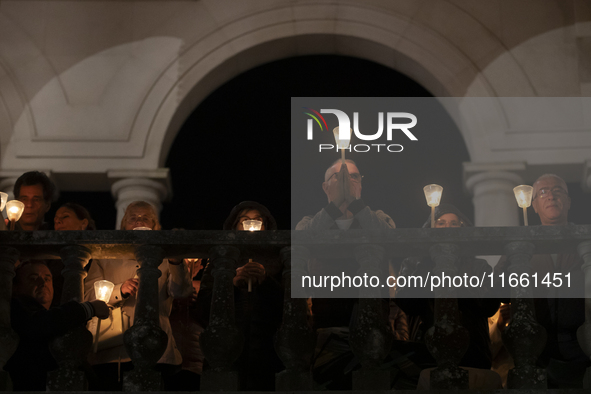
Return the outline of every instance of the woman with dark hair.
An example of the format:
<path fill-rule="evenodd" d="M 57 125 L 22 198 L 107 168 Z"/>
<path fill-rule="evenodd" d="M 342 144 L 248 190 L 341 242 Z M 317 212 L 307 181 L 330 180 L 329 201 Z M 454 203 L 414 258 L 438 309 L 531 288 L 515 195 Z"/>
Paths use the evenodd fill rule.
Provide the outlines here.
<path fill-rule="evenodd" d="M 238 328 L 243 332 L 245 340 L 242 353 L 234 366 L 240 377 L 240 389 L 249 391 L 274 390 L 275 374 L 284 369 L 274 350 L 273 338 L 282 320 L 283 302 L 283 288 L 281 284 L 282 268 L 280 259 L 259 259 L 250 262 L 248 256 L 243 256 L 233 281 L 236 321 Z M 277 230 L 277 225 L 275 219 L 264 205 L 251 201 L 244 201 L 233 208 L 223 226 L 223 230 L 244 230 L 244 220 L 259 220 L 263 222 L 260 230 Z M 197 301 L 199 305 L 200 322 L 205 329 L 208 324 L 213 286 L 212 265 L 208 264 L 205 268 Z M 248 292 L 248 280 L 252 282 L 252 292 Z"/>
<path fill-rule="evenodd" d="M 95 223 L 87 209 L 76 203 L 68 202 L 70 203 L 63 204 L 57 211 L 54 218 L 54 228 L 56 231 L 79 230 L 96 230 L 96 226 Z"/>

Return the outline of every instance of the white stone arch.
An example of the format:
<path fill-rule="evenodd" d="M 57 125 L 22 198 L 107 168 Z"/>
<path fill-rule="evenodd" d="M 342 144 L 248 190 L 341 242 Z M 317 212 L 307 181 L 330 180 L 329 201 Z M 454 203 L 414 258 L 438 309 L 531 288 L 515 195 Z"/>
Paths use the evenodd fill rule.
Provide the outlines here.
<path fill-rule="evenodd" d="M 176 63 L 182 67 L 183 73 L 177 81 L 167 81 L 164 73 L 162 83 L 157 83 L 144 102 L 147 103 L 138 112 L 134 128 L 150 128 L 145 151 L 151 163 L 162 166 L 174 137 L 187 117 L 206 96 L 222 84 L 245 70 L 270 61 L 296 56 L 312 54 L 337 54 L 363 58 L 392 68 L 407 75 L 429 90 L 436 96 L 495 96 L 495 91 L 491 84 L 465 52 L 440 34 L 425 26 L 414 23 L 403 15 L 392 13 L 384 15 L 383 10 L 361 5 L 338 6 L 341 13 L 339 20 L 310 18 L 314 13 L 314 5 L 301 6 L 298 19 L 281 8 L 266 10 L 229 24 L 222 30 L 194 43 L 183 52 Z M 522 91 L 514 91 L 516 95 L 532 95 L 532 90 L 526 75 L 518 72 L 519 67 L 514 63 L 515 78 L 521 78 Z M 473 149 L 470 136 L 464 135 L 470 153 Z M 473 28 L 485 30 L 483 26 L 474 23 Z M 497 50 L 501 50 L 501 45 L 489 44 Z"/>

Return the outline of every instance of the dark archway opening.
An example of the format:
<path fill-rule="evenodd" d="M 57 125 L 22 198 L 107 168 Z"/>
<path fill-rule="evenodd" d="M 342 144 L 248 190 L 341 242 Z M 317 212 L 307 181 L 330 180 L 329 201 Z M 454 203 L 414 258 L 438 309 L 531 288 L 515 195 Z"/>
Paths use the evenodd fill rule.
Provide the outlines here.
<path fill-rule="evenodd" d="M 431 97 L 430 93 L 411 79 L 387 67 L 362 59 L 330 55 L 312 55 L 275 61 L 245 72 L 223 85 L 202 102 L 186 121 L 173 143 L 166 164 L 171 170 L 175 196 L 171 202 L 166 204 L 162 214 L 164 228 L 175 226 L 190 229 L 221 229 L 223 223 L 233 206 L 244 200 L 255 200 L 267 206 L 276 218 L 280 229 L 289 229 L 294 218 L 290 216 L 290 97 Z M 364 186 L 364 200 L 374 209 L 381 209 L 393 217 L 399 227 L 419 227 L 429 212 L 422 195 L 422 187 L 429 183 L 440 183 L 446 186 L 445 201 L 458 205 L 472 218 L 473 210 L 471 199 L 462 190 L 461 163 L 470 159 L 460 132 L 446 134 L 434 132 L 428 138 L 430 149 L 420 154 L 401 155 L 396 159 L 395 168 L 400 169 L 387 181 L 399 184 L 396 195 L 388 196 L 380 194 L 379 178 Z M 317 212 L 327 201 L 320 187 L 327 162 L 309 176 L 310 183 L 315 185 L 315 201 L 307 214 Z M 353 156 L 363 173 L 363 158 Z M 371 168 L 367 168 L 366 178 L 371 179 Z"/>

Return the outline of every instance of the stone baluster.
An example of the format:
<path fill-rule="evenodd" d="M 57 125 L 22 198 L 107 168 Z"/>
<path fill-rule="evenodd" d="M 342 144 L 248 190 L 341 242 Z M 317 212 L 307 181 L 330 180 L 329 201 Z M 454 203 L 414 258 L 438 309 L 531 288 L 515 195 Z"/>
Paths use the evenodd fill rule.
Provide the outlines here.
<path fill-rule="evenodd" d="M 236 267 L 240 253 L 237 248 L 230 246 L 216 246 L 211 249 L 209 253 L 211 263 L 213 267 L 212 274 L 214 278 L 209 327 L 201 334 L 200 340 L 202 351 L 210 366 L 209 370 L 203 370 L 200 391 L 235 391 L 239 389 L 239 378 L 237 373 L 231 369 L 232 365 L 241 353 L 244 342 L 243 334 L 237 328 L 235 322 L 234 292 L 233 279 L 236 274 Z"/>
<path fill-rule="evenodd" d="M 282 324 L 275 337 L 275 350 L 287 369 L 276 374 L 276 391 L 310 391 L 314 388 L 311 370 L 311 364 L 316 342 L 316 334 L 307 322 L 307 298 L 301 288 L 301 279 L 294 284 L 292 294 L 292 278 L 300 278 L 307 273 L 307 267 L 309 259 L 309 253 L 306 247 L 298 246 L 292 246 L 281 249 L 281 256 L 284 267 L 283 273 L 284 299 L 283 319 Z"/>
<path fill-rule="evenodd" d="M 382 288 L 369 286 L 360 287 L 359 294 L 359 312 L 356 319 L 351 323 L 349 340 L 352 352 L 359 358 L 362 368 L 358 371 L 353 371 L 353 390 L 390 390 L 390 374 L 389 370 L 380 369 L 381 364 L 389 352 L 392 344 L 393 336 L 390 328 L 387 324 L 387 318 L 384 314 Z M 355 248 L 355 256 L 360 267 L 357 275 L 362 276 L 382 278 L 384 259 L 384 249 L 377 245 L 362 245 Z"/>
<path fill-rule="evenodd" d="M 159 293 L 158 278 L 163 274 L 158 268 L 164 259 L 164 251 L 159 246 L 143 245 L 136 249 L 135 255 L 140 267 L 137 272 L 139 279 L 139 285 L 136 302 L 133 325 L 124 334 L 124 342 L 126 350 L 134 365 L 134 369 L 128 373 L 124 375 L 123 386 L 124 391 L 136 392 L 141 391 L 159 391 L 162 386 L 161 374 L 154 369 L 158 361 L 165 352 L 168 341 L 168 335 L 160 328 L 159 309 Z"/>
<path fill-rule="evenodd" d="M 8 373 L 3 369 L 7 361 L 13 354 L 17 348 L 19 340 L 18 335 L 11 329 L 10 313 L 11 309 L 10 304 L 12 293 L 12 282 L 15 275 L 15 265 L 19 257 L 19 253 L 15 248 L 4 247 L 0 249 L 0 390 L 5 391 L 10 391 L 12 387 L 11 381 Z"/>
<path fill-rule="evenodd" d="M 50 351 L 58 363 L 59 368 L 48 373 L 48 387 L 50 391 L 82 391 L 88 389 L 85 375 L 81 368 L 90 352 L 92 344 L 92 335 L 83 325 L 71 330 L 67 333 L 54 339 L 50 344 Z M 92 253 L 84 246 L 73 245 L 65 247 L 60 250 L 60 256 L 64 265 L 62 272 L 64 279 L 61 301 L 61 305 L 70 301 L 82 302 L 84 295 L 84 278 L 88 275 L 84 268 L 88 263 Z"/>
<path fill-rule="evenodd" d="M 468 331 L 460 324 L 458 304 L 455 289 L 452 285 L 447 287 L 443 285 L 435 289 L 434 326 L 427 331 L 425 340 L 427 347 L 437 362 L 437 367 L 430 374 L 430 388 L 448 390 L 469 389 L 469 372 L 459 367 L 459 363 L 469 345 Z M 457 274 L 456 264 L 459 254 L 459 246 L 452 244 L 436 244 L 430 248 L 431 259 L 436 263 L 432 275 L 441 276 L 444 271 L 447 276 L 452 277 Z"/>
<path fill-rule="evenodd" d="M 511 322 L 502 334 L 503 342 L 514 360 L 515 367 L 509 371 L 507 385 L 511 389 L 547 389 L 545 370 L 536 367 L 536 361 L 546 344 L 546 331 L 536 320 L 533 299 L 533 289 L 529 287 L 522 287 L 520 282 L 517 287 L 511 287 Z M 510 265 L 508 269 L 508 275 L 516 274 L 518 278 L 523 274 L 531 275 L 531 260 L 534 250 L 534 245 L 527 242 L 512 242 L 505 246 L 505 253 L 508 257 Z"/>
<path fill-rule="evenodd" d="M 586 241 L 578 244 L 578 252 L 583 260 L 582 269 L 584 273 L 585 283 L 585 323 L 577 329 L 577 334 L 578 342 L 582 349 L 588 357 L 591 357 L 591 241 Z M 588 367 L 584 376 L 583 387 L 586 389 L 591 389 L 591 367 Z"/>

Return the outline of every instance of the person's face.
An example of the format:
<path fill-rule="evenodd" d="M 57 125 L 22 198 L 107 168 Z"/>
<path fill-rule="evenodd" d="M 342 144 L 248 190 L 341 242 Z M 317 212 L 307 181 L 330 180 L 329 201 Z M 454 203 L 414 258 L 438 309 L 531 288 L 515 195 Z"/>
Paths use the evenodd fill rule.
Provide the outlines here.
<path fill-rule="evenodd" d="M 45 202 L 43 195 L 43 188 L 41 184 L 34 185 L 22 185 L 20 189 L 20 194 L 18 200 L 25 204 L 24 211 L 19 221 L 22 224 L 29 226 L 34 225 L 38 227 L 43 221 L 44 216 L 50 207 L 50 203 Z"/>
<path fill-rule="evenodd" d="M 146 207 L 138 207 L 134 206 L 127 209 L 126 216 L 125 226 L 124 230 L 132 230 L 138 227 L 148 227 L 153 230 L 155 226 L 155 218 L 153 213 L 151 209 Z"/>
<path fill-rule="evenodd" d="M 14 292 L 18 295 L 24 295 L 32 297 L 47 309 L 49 309 L 53 299 L 53 288 L 52 275 L 48 267 L 42 264 L 29 264 L 18 271 L 19 277 L 15 286 Z"/>
<path fill-rule="evenodd" d="M 86 230 L 89 221 L 86 219 L 79 220 L 75 212 L 68 208 L 63 207 L 58 209 L 54 218 L 54 226 L 55 230 L 59 231 L 74 230 Z"/>
<path fill-rule="evenodd" d="M 361 198 L 361 175 L 357 167 L 353 163 L 346 162 L 348 172 L 349 172 L 350 183 L 353 195 L 358 199 Z M 327 195 L 331 202 L 331 198 L 329 194 L 332 186 L 337 182 L 337 174 L 341 168 L 342 164 L 343 163 L 339 162 L 332 166 L 325 176 L 325 181 L 323 184 L 323 189 Z"/>
<path fill-rule="evenodd" d="M 548 177 L 540 180 L 533 185 L 536 191 L 532 204 L 535 212 L 539 215 L 542 225 L 563 225 L 567 223 L 568 212 L 570 208 L 570 198 L 564 188 L 564 184 L 558 179 L 554 177 Z"/>
<path fill-rule="evenodd" d="M 456 214 L 452 213 L 448 213 L 439 217 L 435 222 L 435 228 L 459 227 L 463 226 L 462 225 L 461 221 Z"/>
<path fill-rule="evenodd" d="M 265 230 L 264 221 L 259 211 L 255 209 L 251 210 L 245 210 L 241 212 L 239 217 L 238 224 L 236 229 L 239 230 L 244 230 L 243 222 L 246 220 L 258 220 L 262 222 L 261 230 Z"/>

